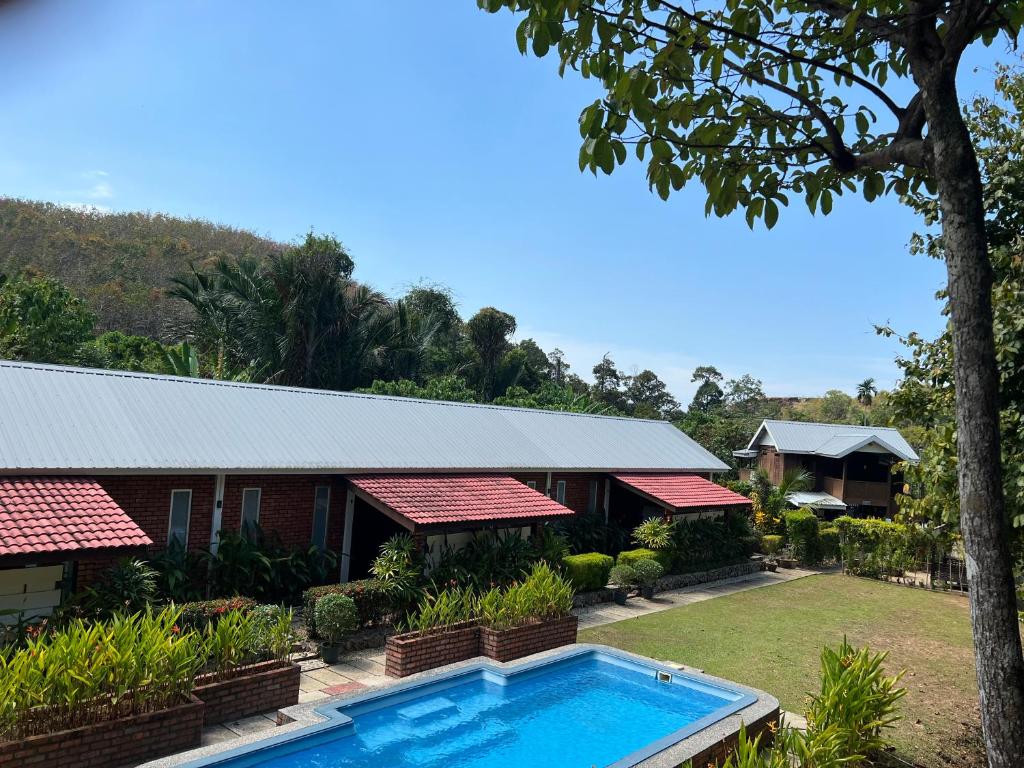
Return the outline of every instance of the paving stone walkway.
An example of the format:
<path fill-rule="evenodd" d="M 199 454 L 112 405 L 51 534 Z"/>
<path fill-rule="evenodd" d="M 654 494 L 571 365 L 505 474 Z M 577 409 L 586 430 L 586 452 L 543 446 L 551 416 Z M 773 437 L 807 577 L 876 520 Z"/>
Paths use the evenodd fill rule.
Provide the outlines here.
<path fill-rule="evenodd" d="M 774 573 L 765 571 L 685 588 L 658 593 L 653 599 L 631 598 L 625 606 L 608 603 L 577 609 L 580 629 L 586 629 L 766 586 L 790 581 L 820 572 L 800 569 L 781 569 Z M 380 648 L 350 653 L 340 663 L 328 665 L 318 658 L 299 660 L 301 668 L 299 703 L 311 702 L 382 686 L 395 682 L 384 675 L 384 649 Z M 267 713 L 204 729 L 203 745 L 221 743 L 261 730 L 268 730 L 276 726 L 276 713 Z"/>

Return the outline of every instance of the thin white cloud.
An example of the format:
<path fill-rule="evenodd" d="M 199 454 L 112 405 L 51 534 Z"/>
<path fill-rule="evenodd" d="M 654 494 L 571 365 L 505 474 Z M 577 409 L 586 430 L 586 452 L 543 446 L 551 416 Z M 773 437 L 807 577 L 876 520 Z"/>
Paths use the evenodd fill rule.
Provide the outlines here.
<path fill-rule="evenodd" d="M 107 182 L 96 182 L 85 194 L 92 199 L 108 199 L 114 197 L 113 187 Z"/>

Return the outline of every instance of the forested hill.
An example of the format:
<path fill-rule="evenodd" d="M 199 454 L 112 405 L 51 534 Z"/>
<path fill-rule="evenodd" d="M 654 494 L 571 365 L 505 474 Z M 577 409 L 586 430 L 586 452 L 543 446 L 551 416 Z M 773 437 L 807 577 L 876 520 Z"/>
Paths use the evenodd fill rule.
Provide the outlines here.
<path fill-rule="evenodd" d="M 286 246 L 253 233 L 200 219 L 180 218 L 158 213 L 106 213 L 37 202 L 0 197 L 0 274 L 14 276 L 28 268 L 58 278 L 85 300 L 97 317 L 97 330 L 116 330 L 163 339 L 167 327 L 190 314 L 189 306 L 165 296 L 169 278 L 187 272 L 190 262 L 201 268 L 209 266 L 218 256 L 262 256 L 284 250 Z"/>

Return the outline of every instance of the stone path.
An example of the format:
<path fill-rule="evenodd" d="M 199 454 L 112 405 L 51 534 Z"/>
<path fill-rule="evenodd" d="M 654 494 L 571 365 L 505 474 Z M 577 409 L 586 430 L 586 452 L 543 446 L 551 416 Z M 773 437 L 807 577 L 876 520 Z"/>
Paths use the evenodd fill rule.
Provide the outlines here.
<path fill-rule="evenodd" d="M 774 573 L 765 571 L 685 588 L 658 593 L 653 599 L 631 598 L 625 606 L 608 603 L 577 609 L 582 630 L 774 584 L 782 583 L 814 574 L 819 572 L 799 569 L 781 569 Z M 317 658 L 299 661 L 301 668 L 299 703 L 306 703 L 386 685 L 395 680 L 384 675 L 384 650 L 380 648 L 350 653 L 340 663 L 329 665 Z M 276 713 L 267 713 L 204 729 L 202 745 L 221 743 L 261 730 L 268 730 L 276 726 Z"/>

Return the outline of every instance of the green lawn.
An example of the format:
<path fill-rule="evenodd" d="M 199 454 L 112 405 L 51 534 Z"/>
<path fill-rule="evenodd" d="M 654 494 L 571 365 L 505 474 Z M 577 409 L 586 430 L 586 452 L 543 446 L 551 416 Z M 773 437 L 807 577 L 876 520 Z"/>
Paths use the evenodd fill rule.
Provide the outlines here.
<path fill-rule="evenodd" d="M 977 694 L 967 603 L 963 598 L 835 574 L 816 576 L 723 597 L 581 632 L 580 641 L 611 645 L 654 658 L 677 661 L 773 693 L 785 709 L 802 713 L 806 694 L 817 686 L 819 655 L 822 645 L 838 643 L 845 634 L 854 645 L 866 644 L 890 652 L 887 668 L 892 672 L 906 669 L 904 684 L 908 691 L 902 707 L 904 718 L 892 735 L 901 756 L 930 768 L 973 765 L 976 755 Z"/>

